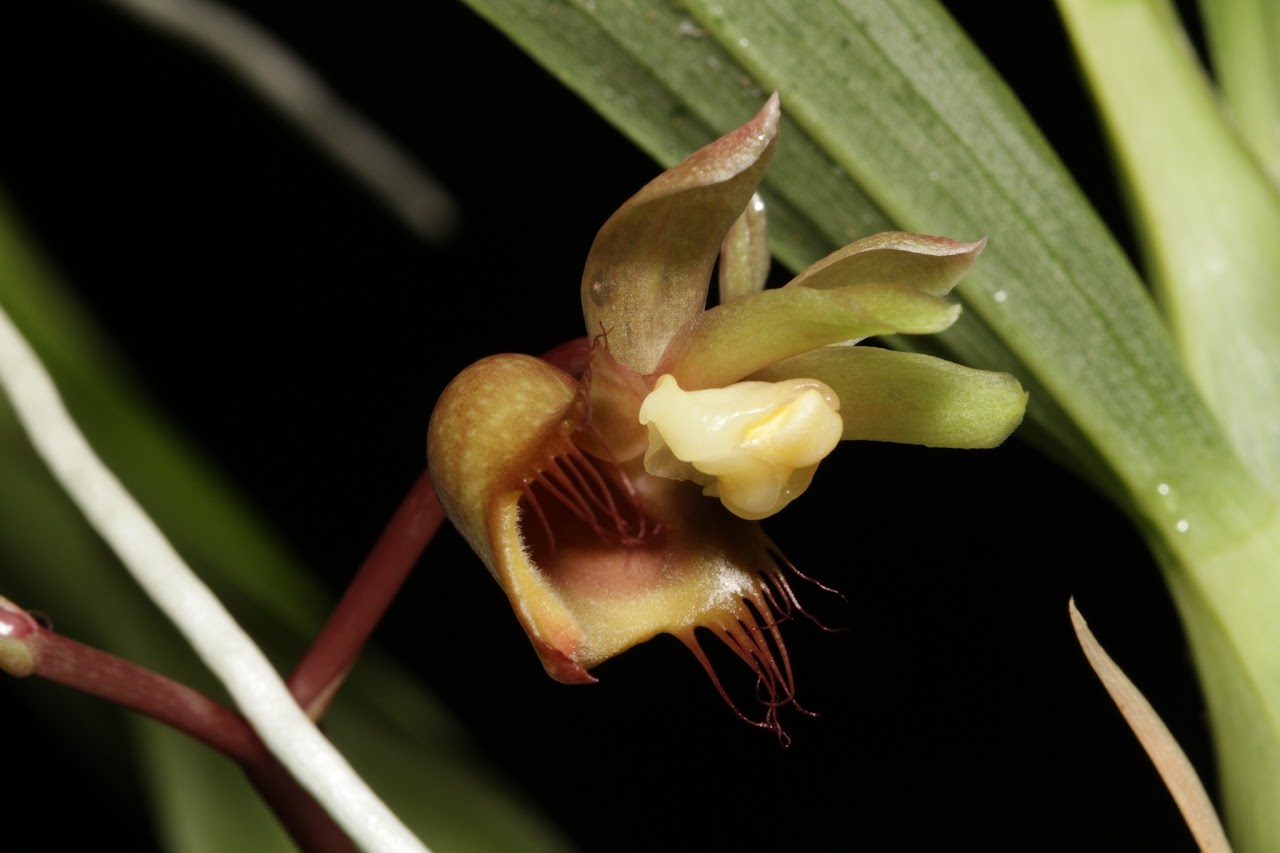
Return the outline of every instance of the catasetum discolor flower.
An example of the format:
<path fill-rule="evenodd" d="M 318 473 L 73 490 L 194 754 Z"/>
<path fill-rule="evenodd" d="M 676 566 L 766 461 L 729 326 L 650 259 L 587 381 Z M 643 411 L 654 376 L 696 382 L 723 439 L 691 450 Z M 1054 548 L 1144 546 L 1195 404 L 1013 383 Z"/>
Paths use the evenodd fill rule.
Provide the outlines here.
<path fill-rule="evenodd" d="M 754 119 L 659 176 L 623 205 L 600 230 L 587 259 L 580 292 L 589 337 L 539 358 L 510 354 L 489 357 L 469 367 L 446 388 L 432 416 L 428 444 L 431 475 L 448 515 L 502 586 L 550 675 L 566 683 L 592 682 L 591 667 L 662 632 L 686 643 L 720 688 L 694 633 L 701 626 L 719 636 L 755 673 L 767 710 L 761 725 L 778 730 L 776 710 L 793 696 L 791 668 L 777 625 L 796 604 L 781 558 L 756 523 L 801 495 L 820 461 L 843 439 L 869 439 L 966 448 L 995 446 L 1022 418 L 1026 395 L 1013 378 L 918 355 L 852 345 L 868 335 L 934 333 L 952 325 L 960 309 L 942 299 L 971 266 L 984 245 L 902 233 L 879 234 L 838 250 L 779 289 L 763 290 L 768 265 L 763 206 L 754 192 L 774 152 L 780 111 L 775 95 Z M 706 310 L 710 277 L 720 254 L 720 305 Z"/>

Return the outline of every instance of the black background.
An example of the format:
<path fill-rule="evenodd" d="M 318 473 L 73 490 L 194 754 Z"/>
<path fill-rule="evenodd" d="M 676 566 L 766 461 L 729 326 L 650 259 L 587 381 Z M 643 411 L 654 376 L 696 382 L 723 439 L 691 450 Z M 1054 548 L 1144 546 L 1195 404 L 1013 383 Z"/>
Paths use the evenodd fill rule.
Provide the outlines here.
<path fill-rule="evenodd" d="M 457 240 L 442 249 L 418 243 L 270 112 L 209 64 L 94 2 L 10 4 L 1 15 L 0 182 L 56 264 L 134 363 L 147 387 L 223 466 L 336 594 L 423 463 L 425 426 L 438 391 L 464 365 L 492 351 L 537 352 L 582 333 L 575 287 L 595 229 L 658 169 L 483 21 L 456 2 L 256 2 L 237 3 L 305 56 L 340 93 L 400 141 L 452 190 L 465 216 Z M 680 644 L 664 637 L 600 666 L 595 687 L 565 687 L 546 678 L 497 588 L 452 531 L 441 534 L 387 619 L 378 639 L 444 699 L 494 765 L 582 850 L 924 849 L 968 845 L 991 849 L 1192 849 L 1168 796 L 1083 660 L 1067 622 L 1067 597 L 1074 594 L 1099 635 L 1164 715 L 1200 767 L 1210 767 L 1202 706 L 1170 603 L 1143 545 L 1126 521 L 1063 471 L 1016 440 L 993 452 L 969 453 L 874 445 L 847 446 L 825 463 L 808 497 L 766 527 L 797 565 L 847 595 L 847 605 L 802 588 L 801 594 L 826 621 L 849 630 L 828 635 L 801 621 L 786 627 L 802 700 L 819 718 L 790 717 L 791 748 L 734 720 Z M 947 4 L 1011 82 L 1107 218 L 1123 232 L 1105 153 L 1050 3 L 1020 4 L 1015 16 L 974 1 Z M 5 812 L 38 824 L 50 849 L 101 842 L 104 828 L 131 849 L 148 849 L 146 816 L 125 809 L 105 823 L 64 818 L 113 803 L 52 740 L 28 737 L 16 765 L 60 774 L 55 797 L 4 781 Z M 17 732 L 22 707 L 0 707 Z"/>

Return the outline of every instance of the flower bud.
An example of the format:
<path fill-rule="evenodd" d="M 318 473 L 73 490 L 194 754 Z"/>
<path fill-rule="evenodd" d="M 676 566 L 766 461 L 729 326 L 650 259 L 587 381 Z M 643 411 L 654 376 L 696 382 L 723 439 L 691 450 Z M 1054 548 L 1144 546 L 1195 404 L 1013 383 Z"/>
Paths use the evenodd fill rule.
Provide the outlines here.
<path fill-rule="evenodd" d="M 12 676 L 25 677 L 34 673 L 36 662 L 30 643 L 38 631 L 38 624 L 32 616 L 6 598 L 0 597 L 0 670 Z"/>

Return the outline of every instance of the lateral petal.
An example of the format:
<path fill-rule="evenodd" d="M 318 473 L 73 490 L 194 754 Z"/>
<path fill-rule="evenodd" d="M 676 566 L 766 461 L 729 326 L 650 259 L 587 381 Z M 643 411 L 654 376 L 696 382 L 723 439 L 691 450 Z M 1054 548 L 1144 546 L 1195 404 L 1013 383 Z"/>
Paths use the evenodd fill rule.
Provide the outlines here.
<path fill-rule="evenodd" d="M 905 284 L 936 296 L 946 295 L 968 272 L 987 243 L 985 239 L 973 243 L 959 242 L 946 238 L 903 232 L 885 232 L 864 238 L 837 250 L 800 273 L 786 287 L 805 287 L 821 289 L 848 286 L 872 282 Z"/>
<path fill-rule="evenodd" d="M 780 360 L 821 347 L 873 335 L 934 333 L 949 327 L 959 315 L 960 307 L 908 285 L 875 283 L 831 289 L 795 288 L 772 289 L 739 298 L 694 317 L 671 343 L 659 372 L 675 375 L 681 387 L 690 390 L 727 386 Z"/>
<path fill-rule="evenodd" d="M 1001 443 L 1021 423 L 1028 395 L 1013 376 L 1005 373 L 973 369 L 929 356 L 861 346 L 857 347 L 827 347 L 790 358 L 763 369 L 751 378 L 773 381 L 797 378 L 817 379 L 831 387 L 840 398 L 845 440 L 873 440 L 951 448 L 991 448 Z"/>

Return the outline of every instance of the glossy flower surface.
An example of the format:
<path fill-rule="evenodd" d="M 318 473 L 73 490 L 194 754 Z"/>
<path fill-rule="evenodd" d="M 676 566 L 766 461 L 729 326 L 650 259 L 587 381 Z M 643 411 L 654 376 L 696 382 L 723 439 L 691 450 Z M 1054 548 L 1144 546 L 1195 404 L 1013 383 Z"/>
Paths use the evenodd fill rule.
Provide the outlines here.
<path fill-rule="evenodd" d="M 935 333 L 953 324 L 960 310 L 943 298 L 972 265 L 983 245 L 903 233 L 879 234 L 838 250 L 778 289 L 763 290 L 768 264 L 762 203 L 754 193 L 774 152 L 780 113 L 775 95 L 753 120 L 697 152 L 647 185 L 607 220 L 591 248 L 580 288 L 588 338 L 558 348 L 544 359 L 512 354 L 492 356 L 468 368 L 445 389 L 432 417 L 428 441 L 430 471 L 446 512 L 502 586 L 550 675 L 565 682 L 594 682 L 587 670 L 635 644 L 665 632 L 682 639 L 721 686 L 694 635 L 699 626 L 714 632 L 755 671 L 767 711 L 759 725 L 777 729 L 776 709 L 792 699 L 792 675 L 778 621 L 798 606 L 783 571 L 786 564 L 756 522 L 800 498 L 826 454 L 842 439 L 871 439 L 950 447 L 991 447 L 1001 442 L 1021 420 L 1027 397 L 1013 377 L 963 367 L 929 357 L 852 345 L 870 335 Z M 716 258 L 720 258 L 720 305 L 705 308 Z"/>

